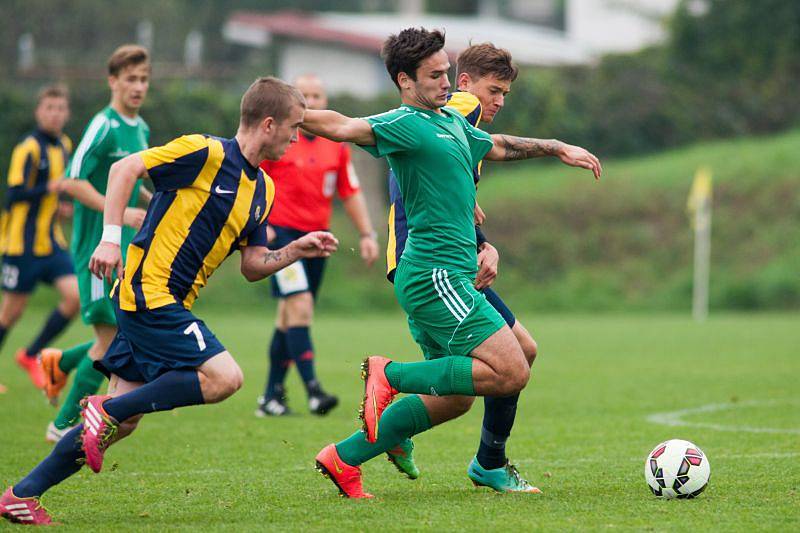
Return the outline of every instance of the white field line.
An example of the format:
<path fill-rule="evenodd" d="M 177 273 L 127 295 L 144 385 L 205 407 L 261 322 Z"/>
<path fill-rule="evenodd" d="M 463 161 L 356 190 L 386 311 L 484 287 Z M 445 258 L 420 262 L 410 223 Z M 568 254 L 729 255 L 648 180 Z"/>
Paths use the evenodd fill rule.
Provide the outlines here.
<path fill-rule="evenodd" d="M 707 422 L 683 421 L 684 417 L 689 415 L 710 413 L 746 407 L 778 407 L 796 409 L 800 406 L 800 400 L 770 400 L 760 401 L 749 401 L 709 404 L 698 407 L 648 415 L 646 419 L 651 423 L 675 427 L 679 426 L 711 429 L 719 431 L 776 434 L 800 434 L 800 428 L 780 428 L 756 427 L 745 425 L 739 425 L 719 424 Z"/>

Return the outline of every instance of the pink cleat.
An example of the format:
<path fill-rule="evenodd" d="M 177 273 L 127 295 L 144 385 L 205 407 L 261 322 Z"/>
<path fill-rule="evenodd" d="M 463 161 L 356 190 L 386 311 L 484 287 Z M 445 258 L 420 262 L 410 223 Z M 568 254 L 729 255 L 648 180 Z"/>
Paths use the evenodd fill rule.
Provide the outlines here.
<path fill-rule="evenodd" d="M 51 518 L 46 510 L 41 504 L 38 498 L 34 497 L 26 498 L 18 498 L 13 493 L 13 487 L 9 487 L 0 498 L 0 515 L 13 523 L 29 525 L 52 525 L 53 523 Z"/>
<path fill-rule="evenodd" d="M 361 376 L 365 383 L 365 391 L 359 411 L 359 416 L 366 439 L 370 443 L 375 443 L 378 437 L 380 416 L 399 392 L 390 385 L 385 373 L 385 368 L 392 361 L 387 358 L 379 356 L 370 356 L 364 360 L 361 366 Z"/>
<path fill-rule="evenodd" d="M 84 398 L 80 403 L 83 409 L 81 413 L 84 420 L 84 426 L 81 437 L 87 465 L 94 473 L 99 473 L 102 468 L 104 453 L 116 434 L 118 427 L 118 423 L 106 413 L 102 406 L 105 401 L 112 397 L 107 395 L 95 395 Z"/>

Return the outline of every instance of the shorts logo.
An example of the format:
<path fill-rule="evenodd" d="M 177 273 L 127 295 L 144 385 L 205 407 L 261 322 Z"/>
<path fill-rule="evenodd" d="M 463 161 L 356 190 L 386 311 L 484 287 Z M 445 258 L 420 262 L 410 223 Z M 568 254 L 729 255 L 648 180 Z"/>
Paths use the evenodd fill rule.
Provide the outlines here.
<path fill-rule="evenodd" d="M 437 392 L 433 386 L 431 386 L 430 389 L 430 395 L 433 396 L 439 396 Z"/>
<path fill-rule="evenodd" d="M 3 287 L 7 289 L 12 290 L 17 287 L 18 282 L 19 278 L 19 268 L 15 266 L 5 264 L 2 268 L 2 281 Z"/>

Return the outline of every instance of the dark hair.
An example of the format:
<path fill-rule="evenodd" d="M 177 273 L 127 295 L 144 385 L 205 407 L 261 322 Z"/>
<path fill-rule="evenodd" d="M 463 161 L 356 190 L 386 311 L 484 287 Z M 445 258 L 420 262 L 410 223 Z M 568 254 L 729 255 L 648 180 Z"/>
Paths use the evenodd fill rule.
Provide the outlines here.
<path fill-rule="evenodd" d="M 149 62 L 149 54 L 146 48 L 138 45 L 131 44 L 127 44 L 119 47 L 113 52 L 108 61 L 108 73 L 112 76 L 116 76 L 124 69 L 129 66 L 142 64 Z"/>
<path fill-rule="evenodd" d="M 490 43 L 483 43 L 470 46 L 461 52 L 457 59 L 457 74 L 466 73 L 476 81 L 490 73 L 500 80 L 512 82 L 518 77 L 518 68 L 512 61 L 511 55 L 508 50 L 497 47 Z"/>
<path fill-rule="evenodd" d="M 392 80 L 399 89 L 398 76 L 399 72 L 405 72 L 411 79 L 416 81 L 416 72 L 421 62 L 428 57 L 444 48 L 445 40 L 444 31 L 438 30 L 429 31 L 421 27 L 419 28 L 408 28 L 403 30 L 398 34 L 389 36 L 384 43 L 381 54 L 388 72 Z"/>
<path fill-rule="evenodd" d="M 261 77 L 254 81 L 242 97 L 240 109 L 240 124 L 246 128 L 256 125 L 267 117 L 273 117 L 277 122 L 281 122 L 287 118 L 292 105 L 299 105 L 306 108 L 305 100 L 299 90 L 285 82 L 275 77 Z"/>
<path fill-rule="evenodd" d="M 44 86 L 37 92 L 37 106 L 42 103 L 43 100 L 47 98 L 62 98 L 68 100 L 69 98 L 69 93 L 67 87 L 61 84 L 54 84 L 52 85 Z"/>

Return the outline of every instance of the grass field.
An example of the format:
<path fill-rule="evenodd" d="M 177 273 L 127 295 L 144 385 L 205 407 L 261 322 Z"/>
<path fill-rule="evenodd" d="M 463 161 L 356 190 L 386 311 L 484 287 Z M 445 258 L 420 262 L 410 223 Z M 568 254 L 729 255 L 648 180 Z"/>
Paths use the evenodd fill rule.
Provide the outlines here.
<path fill-rule="evenodd" d="M 800 362 L 798 314 L 721 315 L 700 326 L 680 315 L 585 316 L 557 315 L 523 317 L 541 345 L 533 380 L 523 395 L 508 451 L 522 472 L 545 491 L 543 495 L 499 495 L 472 487 L 464 472 L 477 447 L 482 405 L 461 419 L 417 437 L 416 455 L 423 474 L 417 482 L 404 479 L 381 457 L 364 466 L 366 488 L 378 496 L 372 501 L 346 501 L 313 468 L 313 457 L 320 447 L 349 434 L 356 426 L 355 415 L 361 389 L 357 367 L 365 353 L 387 353 L 411 361 L 417 357 L 401 316 L 320 316 L 315 332 L 320 374 L 326 387 L 341 396 L 342 406 L 326 418 L 313 418 L 304 408 L 301 386 L 293 373 L 289 386 L 291 405 L 298 414 L 282 419 L 257 419 L 252 415 L 264 378 L 266 337 L 272 326 L 260 309 L 252 316 L 199 307 L 199 313 L 235 355 L 245 371 L 246 385 L 237 395 L 220 405 L 191 408 L 148 416 L 136 434 L 108 452 L 105 471 L 97 476 L 86 470 L 46 494 L 44 503 L 67 530 L 382 530 L 593 530 L 600 529 L 706 531 L 797 530 L 800 525 Z M 0 397 L 0 480 L 6 486 L 27 472 L 49 449 L 42 436 L 53 411 L 13 365 L 11 352 L 44 317 L 33 313 L 12 333 L 0 361 L 0 379 L 10 390 Z M 669 438 L 685 438 L 699 444 L 711 460 L 712 476 L 708 490 L 695 501 L 660 501 L 651 496 L 643 480 L 643 459 L 655 444 Z M 86 332 L 76 324 L 63 342 L 82 340 Z M 647 417 L 668 412 L 655 422 Z"/>

